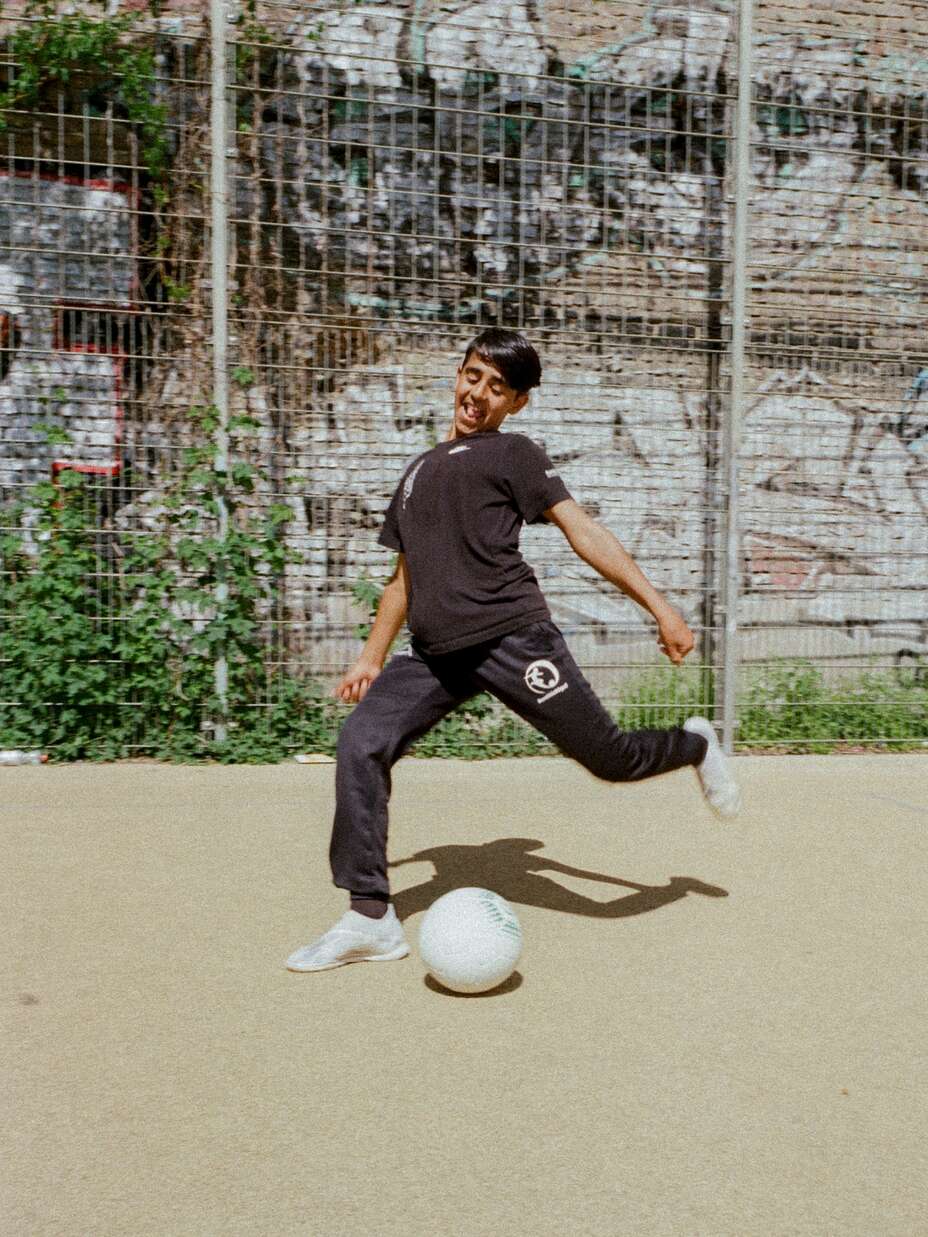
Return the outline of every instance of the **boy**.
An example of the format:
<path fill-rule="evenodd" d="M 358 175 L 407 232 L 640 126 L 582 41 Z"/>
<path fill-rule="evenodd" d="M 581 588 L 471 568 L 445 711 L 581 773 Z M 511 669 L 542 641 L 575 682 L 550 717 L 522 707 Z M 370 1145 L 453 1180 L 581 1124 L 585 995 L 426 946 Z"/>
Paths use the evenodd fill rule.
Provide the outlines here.
<path fill-rule="evenodd" d="M 338 743 L 335 816 L 329 856 L 335 885 L 350 893 L 350 908 L 330 931 L 290 956 L 286 966 L 295 971 L 323 970 L 361 960 L 393 960 L 410 951 L 390 900 L 386 858 L 387 814 L 392 765 L 412 743 L 457 706 L 480 691 L 489 691 L 595 775 L 609 781 L 639 780 L 686 766 L 695 766 L 706 799 L 719 815 L 734 816 L 741 800 L 710 722 L 692 717 L 681 728 L 620 732 L 579 670 L 549 612 L 533 572 L 518 550 L 521 525 L 549 520 L 561 529 L 574 551 L 604 577 L 651 613 L 658 625 L 659 647 L 677 665 L 694 647 L 694 637 L 680 614 L 654 589 L 616 538 L 575 503 L 544 451 L 522 434 L 499 432 L 505 419 L 521 411 L 542 376 L 538 354 L 520 333 L 494 328 L 477 336 L 468 347 L 455 384 L 453 420 L 447 438 L 409 465 L 386 512 L 380 543 L 399 552 L 396 569 L 383 594 L 371 632 L 357 661 L 335 689 L 335 697 L 358 706 L 343 724 Z M 384 664 L 385 656 L 407 616 L 412 642 Z"/>

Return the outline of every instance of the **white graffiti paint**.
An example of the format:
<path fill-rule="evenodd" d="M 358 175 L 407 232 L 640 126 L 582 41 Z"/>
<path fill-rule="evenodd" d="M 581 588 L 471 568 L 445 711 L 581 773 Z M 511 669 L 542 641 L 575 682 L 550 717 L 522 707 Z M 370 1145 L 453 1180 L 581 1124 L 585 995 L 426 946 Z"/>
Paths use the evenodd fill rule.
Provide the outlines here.
<path fill-rule="evenodd" d="M 430 23 L 424 38 L 425 62 L 439 90 L 445 92 L 458 91 L 463 87 L 468 74 L 483 72 L 513 74 L 515 88 L 524 91 L 536 89 L 546 68 L 547 54 L 523 4 L 519 2 L 502 5 L 493 0 L 444 8 Z"/>

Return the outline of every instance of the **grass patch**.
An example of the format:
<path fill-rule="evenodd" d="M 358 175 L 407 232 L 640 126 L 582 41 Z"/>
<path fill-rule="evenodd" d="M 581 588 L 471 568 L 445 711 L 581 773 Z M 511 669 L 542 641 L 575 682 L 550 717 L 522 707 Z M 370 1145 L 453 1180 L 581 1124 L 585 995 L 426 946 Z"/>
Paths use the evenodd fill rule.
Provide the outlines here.
<path fill-rule="evenodd" d="M 809 662 L 783 660 L 758 667 L 742 667 L 742 688 L 738 708 L 738 746 L 774 747 L 787 752 L 827 753 L 849 744 L 882 747 L 891 751 L 917 748 L 928 742 L 928 684 L 889 670 L 870 670 L 828 681 L 821 670 Z"/>

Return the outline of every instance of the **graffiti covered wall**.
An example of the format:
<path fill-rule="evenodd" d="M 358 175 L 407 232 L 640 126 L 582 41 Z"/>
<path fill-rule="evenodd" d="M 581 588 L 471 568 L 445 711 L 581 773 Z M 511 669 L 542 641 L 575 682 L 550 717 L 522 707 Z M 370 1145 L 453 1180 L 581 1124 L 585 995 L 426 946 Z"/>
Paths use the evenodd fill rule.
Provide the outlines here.
<path fill-rule="evenodd" d="M 614 9 L 518 4 L 447 4 L 428 11 L 390 4 L 305 10 L 287 30 L 297 49 L 266 70 L 263 108 L 254 118 L 266 196 L 258 204 L 243 183 L 242 210 L 281 220 L 280 265 L 302 274 L 304 307 L 319 319 L 346 312 L 374 316 L 386 365 L 359 365 L 336 380 L 316 429 L 293 431 L 314 448 L 300 457 L 313 502 L 355 501 L 351 528 L 305 528 L 328 584 L 389 567 L 371 534 L 402 465 L 443 431 L 457 355 L 446 341 L 464 341 L 482 322 L 516 323 L 539 341 L 549 365 L 544 385 L 516 426 L 543 441 L 575 494 L 614 529 L 698 626 L 711 582 L 719 408 L 724 402 L 731 274 L 731 89 L 734 76 L 734 5 L 707 3 L 631 6 L 617 24 Z M 928 406 L 922 329 L 928 197 L 928 117 L 918 88 L 919 42 L 896 43 L 865 14 L 813 36 L 785 25 L 758 40 L 751 156 L 751 362 L 742 454 L 744 652 L 749 656 L 806 651 L 837 657 L 925 645 Z M 562 623 L 589 664 L 625 660 L 637 613 L 571 556 L 555 532 L 532 529 L 525 539 Z"/>
<path fill-rule="evenodd" d="M 255 381 L 235 399 L 262 423 L 263 498 L 284 498 L 292 508 L 283 613 L 292 646 L 315 670 L 334 671 L 354 647 L 351 585 L 363 574 L 383 579 L 393 557 L 376 546 L 377 523 L 406 462 L 444 435 L 461 347 L 484 324 L 521 326 L 543 351 L 545 382 L 514 426 L 544 443 L 574 495 L 614 530 L 709 642 L 719 581 L 720 431 L 729 384 L 736 5 L 722 0 L 582 5 L 559 1 L 394 3 L 256 5 L 259 26 L 234 28 L 245 55 L 235 89 L 235 288 L 234 324 Z M 787 4 L 758 5 L 751 159 L 748 392 L 741 455 L 743 655 L 750 658 L 786 653 L 845 659 L 928 646 L 928 362 L 924 341 L 925 262 L 928 257 L 928 112 L 924 87 L 928 27 L 923 18 L 860 0 L 853 14 L 829 4 L 814 16 Z M 132 304 L 134 236 L 120 189 L 44 182 L 37 244 L 35 202 L 23 187 L 5 191 L 7 344 L 0 394 L 6 476 L 38 477 L 54 462 L 30 431 L 54 392 L 87 463 L 123 460 L 145 483 L 119 510 L 118 525 L 129 529 L 159 502 L 158 472 L 144 464 L 152 444 L 177 439 L 191 398 L 191 358 L 181 350 L 151 378 L 121 431 L 117 357 L 86 348 L 89 327 L 55 331 L 59 303 L 90 316 Z M 554 529 L 526 529 L 525 548 L 583 664 L 608 669 L 653 654 L 653 639 L 635 610 L 574 557 Z M 198 13 L 176 3 L 162 21 L 165 78 L 184 39 L 199 38 Z M 172 96 L 192 127 L 202 116 Z"/>

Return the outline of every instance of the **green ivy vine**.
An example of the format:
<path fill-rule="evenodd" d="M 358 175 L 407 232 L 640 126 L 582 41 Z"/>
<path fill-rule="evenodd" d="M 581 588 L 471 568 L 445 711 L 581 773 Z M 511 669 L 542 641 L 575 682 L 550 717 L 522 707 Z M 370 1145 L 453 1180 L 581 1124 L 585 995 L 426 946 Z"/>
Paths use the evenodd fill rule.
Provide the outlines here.
<path fill-rule="evenodd" d="M 114 529 L 105 512 L 107 482 L 71 469 L 34 487 L 26 500 L 0 512 L 0 613 L 4 617 L 0 650 L 0 747 L 43 748 L 53 760 L 111 759 L 140 754 L 164 759 L 248 762 L 281 759 L 295 750 L 333 752 L 340 708 L 317 687 L 283 668 L 268 669 L 268 617 L 276 611 L 279 581 L 289 556 L 281 532 L 292 512 L 288 506 L 274 503 L 259 511 L 246 502 L 262 473 L 240 457 L 225 473 L 215 468 L 218 415 L 213 407 L 197 407 L 190 414 L 197 441 L 184 450 L 182 467 L 155 507 L 129 529 Z M 243 455 L 259 423 L 246 416 L 231 417 L 228 430 Z M 217 699 L 213 669 L 220 652 L 228 664 L 228 701 Z M 217 516 L 221 500 L 229 514 L 229 532 L 220 537 Z M 49 441 L 67 441 L 62 428 L 50 424 L 43 428 Z M 224 721 L 228 737 L 218 741 L 215 722 Z M 227 581 L 226 599 L 218 601 L 218 580 Z"/>
<path fill-rule="evenodd" d="M 165 178 L 169 150 L 166 132 L 166 109 L 152 100 L 152 85 L 155 79 L 155 62 L 153 49 L 140 43 L 132 30 L 139 14 L 106 15 L 105 0 L 92 0 L 101 11 L 99 17 L 80 13 L 59 14 L 55 0 L 28 0 L 19 22 L 8 36 L 8 51 L 14 63 L 7 86 L 0 93 L 0 133 L 9 126 L 9 112 L 35 109 L 47 87 L 70 88 L 78 84 L 88 94 L 100 95 L 101 91 L 120 108 L 139 133 L 141 155 L 148 171 L 156 184 Z M 149 0 L 148 10 L 155 16 L 159 10 L 157 0 Z M 5 9 L 0 1 L 0 15 Z"/>

